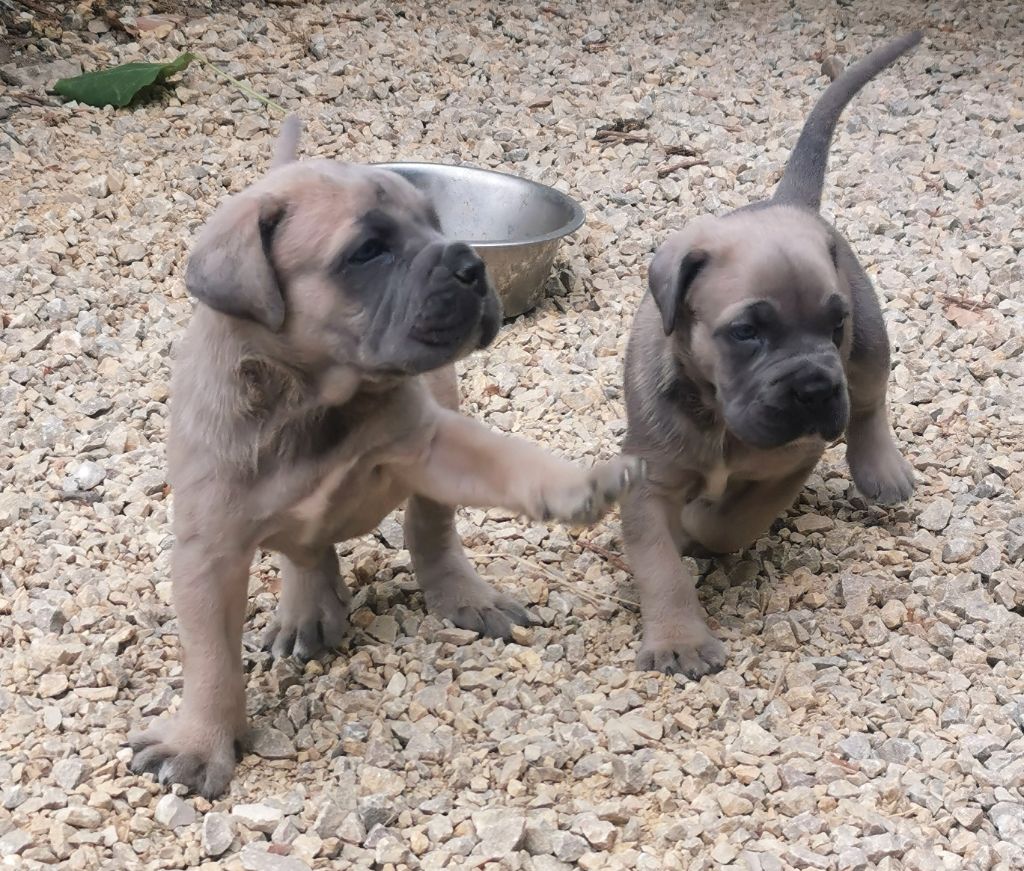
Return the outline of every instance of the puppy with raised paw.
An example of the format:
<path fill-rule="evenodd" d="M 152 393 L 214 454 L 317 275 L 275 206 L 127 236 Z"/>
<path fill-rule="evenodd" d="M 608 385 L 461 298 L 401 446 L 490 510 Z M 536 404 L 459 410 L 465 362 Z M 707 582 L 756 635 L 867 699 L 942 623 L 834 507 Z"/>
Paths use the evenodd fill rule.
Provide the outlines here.
<path fill-rule="evenodd" d="M 819 214 L 829 147 L 842 109 L 869 80 L 920 41 L 916 32 L 894 40 L 851 67 L 830 85 L 808 118 L 773 197 L 722 217 L 702 217 L 668 239 L 658 250 L 649 268 L 649 287 L 633 322 L 626 358 L 625 386 L 628 426 L 623 449 L 648 461 L 648 480 L 622 499 L 624 544 L 640 595 L 644 631 L 638 667 L 698 677 L 723 667 L 727 649 L 707 628 L 704 612 L 679 553 L 724 553 L 748 547 L 795 499 L 828 444 L 846 434 L 848 463 L 856 486 L 866 498 L 888 504 L 908 499 L 914 487 L 911 469 L 895 443 L 885 407 L 891 355 L 879 304 L 871 284 L 847 242 Z"/>
<path fill-rule="evenodd" d="M 309 659 L 336 647 L 347 630 L 350 594 L 340 573 L 334 543 L 368 533 L 391 511 L 404 503 L 406 538 L 417 578 L 431 612 L 488 636 L 509 637 L 512 624 L 529 625 L 530 615 L 518 602 L 494 590 L 475 573 L 455 532 L 454 505 L 508 508 L 529 518 L 587 524 L 597 521 L 643 470 L 640 461 L 624 456 L 586 471 L 527 442 L 500 435 L 460 415 L 454 362 L 493 341 L 501 321 L 501 309 L 482 262 L 468 245 L 446 239 L 430 201 L 405 179 L 382 169 L 323 160 L 294 162 L 299 126 L 289 119 L 269 175 L 223 204 L 201 232 L 187 266 L 186 286 L 198 302 L 175 364 L 168 452 L 169 479 L 175 494 L 171 575 L 184 661 L 184 698 L 178 712 L 130 738 L 134 767 L 213 798 L 227 787 L 248 729 L 241 643 L 250 565 L 257 547 L 276 551 L 283 561 L 281 601 L 265 642 L 275 655 Z"/>

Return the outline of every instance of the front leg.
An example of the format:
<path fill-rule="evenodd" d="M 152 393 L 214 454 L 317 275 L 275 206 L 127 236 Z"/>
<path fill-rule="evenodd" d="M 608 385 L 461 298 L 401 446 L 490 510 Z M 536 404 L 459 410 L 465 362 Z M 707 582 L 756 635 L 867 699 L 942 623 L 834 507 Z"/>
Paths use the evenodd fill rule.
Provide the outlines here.
<path fill-rule="evenodd" d="M 478 423 L 446 409 L 438 409 L 435 432 L 427 452 L 414 460 L 396 465 L 389 470 L 416 494 L 449 506 L 496 507 L 510 509 L 536 520 L 554 519 L 575 524 L 591 524 L 600 519 L 627 488 L 642 477 L 642 461 L 629 457 L 620 457 L 587 470 L 555 456 L 527 441 L 497 434 Z"/>
<path fill-rule="evenodd" d="M 866 410 L 853 410 L 847 432 L 847 460 L 855 484 L 862 495 L 869 500 L 882 504 L 895 504 L 908 500 L 913 493 L 915 485 L 913 470 L 909 462 L 902 456 L 889 423 L 884 401 Z"/>
<path fill-rule="evenodd" d="M 726 647 L 709 630 L 705 621 L 705 612 L 698 598 L 693 578 L 686 569 L 679 555 L 678 544 L 686 539 L 680 527 L 681 503 L 660 493 L 648 483 L 629 491 L 622 500 L 622 517 L 625 548 L 640 598 L 643 640 L 637 663 L 638 669 L 663 671 L 670 674 L 680 672 L 694 679 L 721 669 L 726 661 Z"/>
<path fill-rule="evenodd" d="M 525 608 L 513 599 L 498 592 L 480 578 L 467 558 L 455 529 L 454 508 L 414 495 L 407 505 L 405 517 L 405 536 L 418 582 L 423 592 L 428 610 L 464 629 L 469 629 L 486 636 L 510 640 L 512 625 L 529 626 L 533 622 Z"/>
<path fill-rule="evenodd" d="M 848 387 L 851 410 L 846 436 L 848 465 L 857 488 L 866 499 L 883 504 L 895 504 L 909 499 L 914 489 L 913 469 L 898 448 L 887 414 L 886 397 L 889 374 L 887 340 L 883 334 L 880 341 L 885 343 L 872 353 L 855 346 L 848 370 Z"/>
<path fill-rule="evenodd" d="M 886 398 L 890 372 L 890 346 L 878 300 L 869 279 L 844 240 L 839 246 L 840 264 L 850 281 L 855 309 L 853 342 L 847 370 L 850 417 L 846 435 L 847 459 L 856 488 L 868 499 L 882 504 L 893 504 L 910 499 L 916 485 L 911 465 L 902 455 L 889 422 L 886 406 Z"/>
<path fill-rule="evenodd" d="M 146 731 L 129 736 L 128 741 L 134 752 L 131 767 L 135 772 L 151 772 L 163 783 L 178 782 L 212 800 L 228 787 L 247 729 L 241 638 L 247 597 L 247 580 L 253 549 L 232 546 L 229 536 L 192 536 L 180 536 L 173 550 L 171 567 L 174 607 L 178 619 L 184 670 L 183 704 L 176 713 L 150 726 Z"/>

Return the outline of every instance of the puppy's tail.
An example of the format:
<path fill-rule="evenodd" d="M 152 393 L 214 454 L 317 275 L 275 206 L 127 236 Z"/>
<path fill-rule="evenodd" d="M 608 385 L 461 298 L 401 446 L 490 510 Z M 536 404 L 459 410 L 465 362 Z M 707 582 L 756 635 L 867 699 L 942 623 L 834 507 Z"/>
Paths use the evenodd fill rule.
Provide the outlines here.
<path fill-rule="evenodd" d="M 300 118 L 293 114 L 287 116 L 282 123 L 281 131 L 278 138 L 270 168 L 272 170 L 296 160 L 299 139 L 302 130 Z"/>
<path fill-rule="evenodd" d="M 890 42 L 871 53 L 840 75 L 827 89 L 807 119 L 788 162 L 783 176 L 773 196 L 773 202 L 805 206 L 819 211 L 830 144 L 838 121 L 846 105 L 866 83 L 918 43 L 922 37 L 921 31 L 913 31 Z"/>

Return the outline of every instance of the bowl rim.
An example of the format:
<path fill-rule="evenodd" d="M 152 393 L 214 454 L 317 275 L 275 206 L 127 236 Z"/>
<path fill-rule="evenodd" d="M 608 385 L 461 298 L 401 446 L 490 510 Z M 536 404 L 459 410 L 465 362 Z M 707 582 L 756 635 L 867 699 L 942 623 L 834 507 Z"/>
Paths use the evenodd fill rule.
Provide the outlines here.
<path fill-rule="evenodd" d="M 518 239 L 512 239 L 501 241 L 476 241 L 469 239 L 460 240 L 476 248 L 506 248 L 540 244 L 560 239 L 571 234 L 580 228 L 585 221 L 585 213 L 582 207 L 574 198 L 551 186 L 514 174 L 471 165 L 432 162 L 428 161 L 395 161 L 370 164 L 375 167 L 391 170 L 428 167 L 444 170 L 452 169 L 466 171 L 472 174 L 501 176 L 512 179 L 521 184 L 544 191 L 548 195 L 553 194 L 568 207 L 570 214 L 569 220 L 558 228 L 545 234 Z"/>

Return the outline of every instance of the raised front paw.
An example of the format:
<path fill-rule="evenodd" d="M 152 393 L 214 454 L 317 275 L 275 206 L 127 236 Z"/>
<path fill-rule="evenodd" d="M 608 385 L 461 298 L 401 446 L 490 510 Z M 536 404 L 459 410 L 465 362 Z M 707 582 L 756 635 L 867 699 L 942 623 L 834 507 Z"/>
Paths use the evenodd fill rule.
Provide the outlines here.
<path fill-rule="evenodd" d="M 646 633 L 637 660 L 637 669 L 644 671 L 658 671 L 668 674 L 681 673 L 695 680 L 705 675 L 719 671 L 725 664 L 727 656 L 727 647 L 715 637 L 701 620 L 679 624 L 669 632 L 661 631 L 656 638 Z"/>
<path fill-rule="evenodd" d="M 152 773 L 161 784 L 181 783 L 190 791 L 212 800 L 226 790 L 241 752 L 243 735 L 235 735 L 230 728 L 191 720 L 179 714 L 156 722 L 145 731 L 129 735 L 128 743 L 134 754 L 129 766 L 134 773 Z"/>
<path fill-rule="evenodd" d="M 641 459 L 629 456 L 620 456 L 611 461 L 598 464 L 583 476 L 582 480 L 569 485 L 553 485 L 544 491 L 542 519 L 553 519 L 575 525 L 590 525 L 597 522 L 618 500 L 625 491 L 643 479 L 645 472 L 645 462 Z"/>

